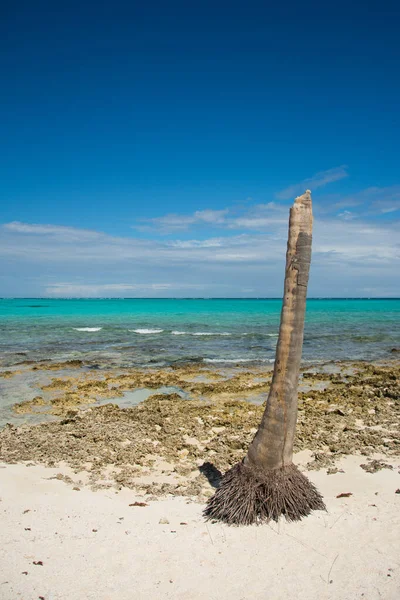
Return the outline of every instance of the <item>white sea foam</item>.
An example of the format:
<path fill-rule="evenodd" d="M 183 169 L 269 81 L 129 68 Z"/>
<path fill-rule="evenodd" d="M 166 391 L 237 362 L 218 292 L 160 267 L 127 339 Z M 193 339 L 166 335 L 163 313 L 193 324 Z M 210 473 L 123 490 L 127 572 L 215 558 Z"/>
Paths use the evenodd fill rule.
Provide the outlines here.
<path fill-rule="evenodd" d="M 96 332 L 101 330 L 103 328 L 101 327 L 83 327 L 79 328 L 72 328 L 77 331 L 88 332 Z"/>
<path fill-rule="evenodd" d="M 175 331 L 171 331 L 171 334 L 176 335 L 181 335 L 202 336 L 231 336 L 232 334 L 228 332 L 195 332 Z"/>
<path fill-rule="evenodd" d="M 225 332 L 219 333 L 221 332 L 194 332 L 196 333 L 192 333 L 189 335 L 200 336 L 230 336 L 231 334 L 232 333 Z"/>
<path fill-rule="evenodd" d="M 212 359 L 204 358 L 203 361 L 209 363 L 236 363 L 257 362 L 261 362 L 274 363 L 274 359 L 246 359 L 242 358 L 234 359 Z"/>
<path fill-rule="evenodd" d="M 264 334 L 261 332 L 246 332 L 241 335 L 256 335 L 254 334 L 261 335 L 265 335 L 269 337 L 278 337 L 279 334 L 277 333 L 268 333 Z"/>
<path fill-rule="evenodd" d="M 136 333 L 139 334 L 156 334 L 161 333 L 165 330 L 161 329 L 147 329 L 143 328 L 145 329 L 138 329 L 130 330 L 128 331 Z"/>

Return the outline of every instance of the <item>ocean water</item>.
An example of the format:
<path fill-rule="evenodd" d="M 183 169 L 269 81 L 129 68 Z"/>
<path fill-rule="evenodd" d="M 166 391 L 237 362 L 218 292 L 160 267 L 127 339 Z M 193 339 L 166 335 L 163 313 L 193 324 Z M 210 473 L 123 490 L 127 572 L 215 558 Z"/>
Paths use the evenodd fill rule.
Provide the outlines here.
<path fill-rule="evenodd" d="M 25 361 L 82 359 L 101 366 L 162 366 L 190 361 L 208 364 L 273 363 L 277 339 L 282 299 L 0 299 L 0 365 L 6 367 Z M 391 349 L 400 347 L 400 299 L 309 299 L 307 305 L 303 357 L 304 362 L 314 362 L 334 360 L 371 360 L 391 357 Z"/>

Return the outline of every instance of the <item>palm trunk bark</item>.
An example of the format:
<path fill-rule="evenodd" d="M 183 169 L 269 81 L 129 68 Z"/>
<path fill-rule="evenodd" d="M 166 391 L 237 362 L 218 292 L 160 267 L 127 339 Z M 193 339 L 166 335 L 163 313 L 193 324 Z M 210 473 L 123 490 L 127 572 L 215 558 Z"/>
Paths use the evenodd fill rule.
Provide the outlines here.
<path fill-rule="evenodd" d="M 283 303 L 272 383 L 262 421 L 243 461 L 228 471 L 222 479 L 220 487 L 209 501 L 205 511 L 206 518 L 237 524 L 245 524 L 272 519 L 277 520 L 282 513 L 289 520 L 298 520 L 313 510 L 325 508 L 322 498 L 314 486 L 292 463 L 294 438 L 297 418 L 297 399 L 298 381 L 302 350 L 307 289 L 311 257 L 312 233 L 312 204 L 310 191 L 306 191 L 302 196 L 298 197 L 290 211 Z"/>
<path fill-rule="evenodd" d="M 269 470 L 292 463 L 294 437 L 297 418 L 297 399 L 298 381 L 302 350 L 307 289 L 311 259 L 312 227 L 313 222 L 311 194 L 308 190 L 304 195 L 298 197 L 290 211 L 283 303 L 273 377 L 265 411 L 259 429 L 249 449 L 245 462 L 262 465 Z"/>

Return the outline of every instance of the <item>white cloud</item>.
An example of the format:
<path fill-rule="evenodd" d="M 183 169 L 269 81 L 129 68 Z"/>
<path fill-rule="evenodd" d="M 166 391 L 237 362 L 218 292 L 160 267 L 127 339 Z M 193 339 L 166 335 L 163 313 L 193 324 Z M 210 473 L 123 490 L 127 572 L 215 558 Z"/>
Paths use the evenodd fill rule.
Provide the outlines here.
<path fill-rule="evenodd" d="M 288 209 L 284 207 L 274 210 L 266 204 L 250 207 L 243 216 L 233 216 L 229 213 L 213 217 L 224 219 L 224 236 L 185 240 L 177 238 L 165 241 L 108 235 L 104 233 L 69 227 L 12 223 L 0 226 L 0 259 L 2 263 L 2 276 L 0 280 L 0 296 L 8 295 L 91 296 L 238 296 L 243 295 L 266 296 L 280 296 L 282 292 L 283 270 L 286 250 Z M 311 274 L 310 295 L 320 296 L 363 295 L 365 287 L 389 290 L 388 295 L 400 295 L 399 281 L 392 275 L 399 267 L 398 229 L 395 224 L 366 222 L 360 218 L 316 217 L 314 226 L 313 261 Z M 238 235 L 232 231 L 237 227 L 243 229 Z"/>
<path fill-rule="evenodd" d="M 342 166 L 319 172 L 307 179 L 305 179 L 298 183 L 289 186 L 276 194 L 276 198 L 283 200 L 289 200 L 302 193 L 307 189 L 315 190 L 330 183 L 341 180 L 342 179 L 348 177 L 347 166 L 343 164 Z"/>
<path fill-rule="evenodd" d="M 395 268 L 396 262 L 400 260 L 400 250 L 396 228 L 392 226 L 378 226 L 374 224 L 368 224 L 358 221 L 344 221 L 332 219 L 320 220 L 316 219 L 314 224 L 313 247 L 314 254 L 331 255 L 318 258 L 321 263 L 334 261 L 341 270 L 346 269 L 349 264 L 356 262 L 362 267 L 374 267 L 377 263 L 391 265 Z M 336 275 L 340 275 L 340 270 Z"/>

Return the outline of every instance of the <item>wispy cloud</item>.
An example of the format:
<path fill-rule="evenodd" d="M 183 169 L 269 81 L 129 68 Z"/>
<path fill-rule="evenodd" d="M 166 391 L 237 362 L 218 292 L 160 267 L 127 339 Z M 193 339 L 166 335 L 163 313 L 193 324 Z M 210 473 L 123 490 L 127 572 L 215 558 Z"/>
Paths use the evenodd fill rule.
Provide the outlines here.
<path fill-rule="evenodd" d="M 281 200 L 288 200 L 302 193 L 307 189 L 311 189 L 313 191 L 328 184 L 342 179 L 348 177 L 347 166 L 343 164 L 342 166 L 319 172 L 311 177 L 289 186 L 276 194 L 276 197 Z"/>
<path fill-rule="evenodd" d="M 271 218 L 259 216 L 249 216 L 247 217 L 241 217 L 233 220 L 227 225 L 231 229 L 249 229 L 253 230 L 260 231 L 273 227 L 277 225 L 287 223 L 287 219 L 281 218 L 280 219 L 271 217 Z"/>
<path fill-rule="evenodd" d="M 212 239 L 200 240 L 176 240 L 169 242 L 169 246 L 180 248 L 216 248 L 220 247 L 224 245 L 224 240 L 221 238 L 210 238 Z"/>
<path fill-rule="evenodd" d="M 352 212 L 348 210 L 344 210 L 344 211 L 338 214 L 338 217 L 346 221 L 352 220 L 358 217 L 357 216 Z"/>
<path fill-rule="evenodd" d="M 140 223 L 132 228 L 142 231 L 157 230 L 164 233 L 169 233 L 182 230 L 185 230 L 194 225 L 206 225 L 210 226 L 224 224 L 229 209 L 219 210 L 204 209 L 206 210 L 196 211 L 192 215 L 172 214 L 168 214 L 163 216 L 150 219 L 142 219 Z"/>
<path fill-rule="evenodd" d="M 376 216 L 395 212 L 400 210 L 400 185 L 394 185 L 385 187 L 374 186 L 359 190 L 349 194 L 340 195 L 338 194 L 317 194 L 318 201 L 314 203 L 315 213 L 321 215 L 335 214 L 339 215 L 341 210 L 345 212 L 350 210 L 355 216 L 365 218 L 372 219 Z"/>
<path fill-rule="evenodd" d="M 287 223 L 288 208 L 280 206 L 270 201 L 269 203 L 243 207 L 240 209 L 227 208 L 223 210 L 207 210 L 197 211 L 190 215 L 169 214 L 144 221 L 144 224 L 139 224 L 133 228 L 146 232 L 156 232 L 160 234 L 168 234 L 182 231 L 186 231 L 194 227 L 226 229 L 235 230 L 246 230 L 263 231 L 279 224 Z"/>
<path fill-rule="evenodd" d="M 374 199 L 371 203 L 371 210 L 383 214 L 392 213 L 400 210 L 400 185 L 393 186 L 380 188 L 371 188 L 369 191 L 369 196 Z"/>
<path fill-rule="evenodd" d="M 229 211 L 228 209 L 218 210 L 212 210 L 208 209 L 208 210 L 197 211 L 194 213 L 194 217 L 197 221 L 206 223 L 211 224 L 215 224 L 224 223 L 226 216 Z"/>
<path fill-rule="evenodd" d="M 46 224 L 31 224 L 14 221 L 3 225 L 3 228 L 8 231 L 18 234 L 28 234 L 34 236 L 58 237 L 65 240 L 74 240 L 79 239 L 81 242 L 84 239 L 90 240 L 99 238 L 102 234 L 93 230 L 81 229 L 70 227 Z"/>

